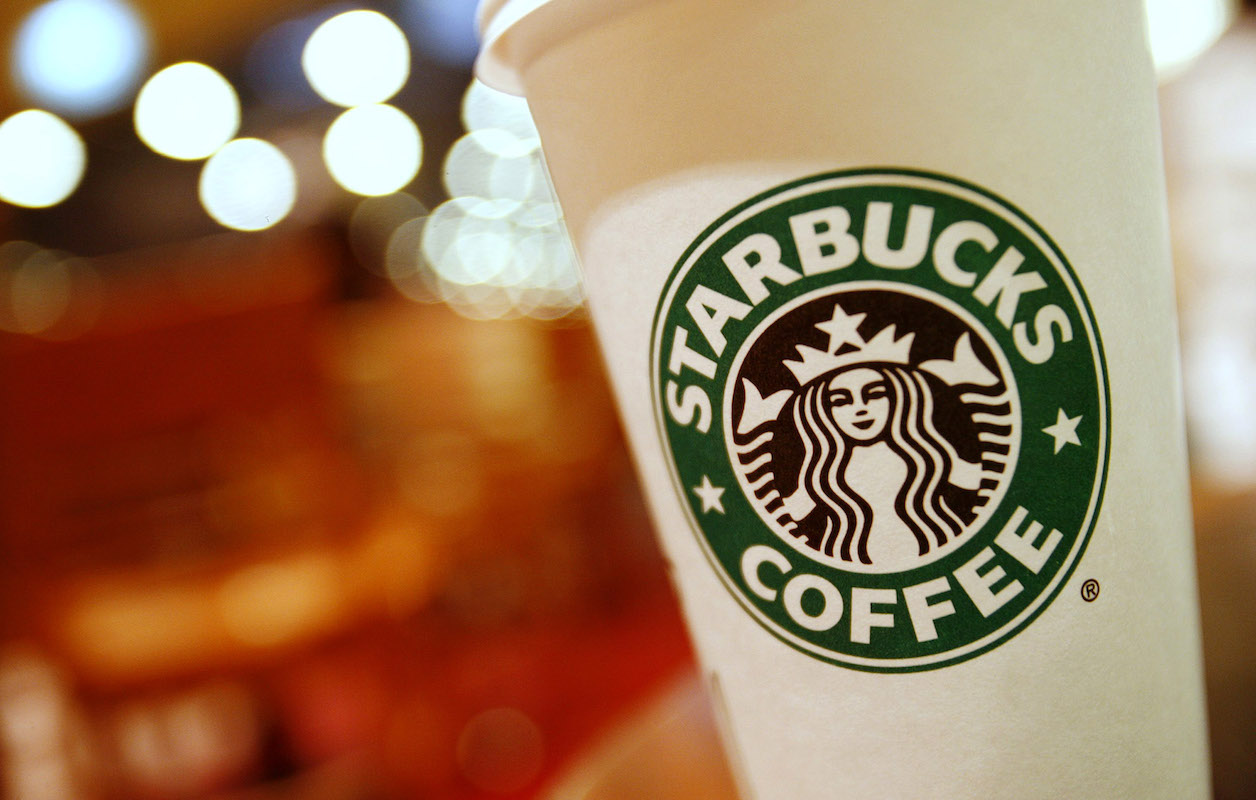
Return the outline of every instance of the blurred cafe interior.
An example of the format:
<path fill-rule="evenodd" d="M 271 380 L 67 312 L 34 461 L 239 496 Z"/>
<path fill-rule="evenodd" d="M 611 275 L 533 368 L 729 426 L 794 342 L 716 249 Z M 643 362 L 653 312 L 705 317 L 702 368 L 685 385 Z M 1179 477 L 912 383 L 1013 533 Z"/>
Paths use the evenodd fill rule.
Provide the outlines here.
<path fill-rule="evenodd" d="M 347 800 L 537 798 L 733 798 L 662 556 L 657 551 L 582 304 L 580 278 L 525 103 L 474 81 L 475 0 L 382 0 L 360 4 L 301 0 L 10 0 L 0 5 L 0 742 L 0 796 L 12 800 Z M 1216 798 L 1256 798 L 1256 306 L 1256 7 L 1219 0 L 1148 0 L 1151 40 L 1157 61 L 1181 329 Z"/>

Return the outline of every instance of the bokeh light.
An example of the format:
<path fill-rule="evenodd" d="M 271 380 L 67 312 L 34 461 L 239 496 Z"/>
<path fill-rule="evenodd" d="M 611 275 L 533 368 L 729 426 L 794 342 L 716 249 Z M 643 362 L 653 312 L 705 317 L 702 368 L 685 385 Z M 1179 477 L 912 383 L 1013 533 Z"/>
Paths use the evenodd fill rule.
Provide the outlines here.
<path fill-rule="evenodd" d="M 52 206 L 65 200 L 79 185 L 86 168 L 86 148 L 81 138 L 66 122 L 55 115 L 41 110 L 26 110 L 13 115 L 0 124 L 0 199 L 16 205 L 35 208 Z"/>
<path fill-rule="evenodd" d="M 283 219 L 293 208 L 297 193 L 297 177 L 291 162 L 276 146 L 256 138 L 235 139 L 216 152 L 204 165 L 199 181 L 199 193 L 202 204 L 209 215 L 225 227 L 246 231 L 256 231 L 271 227 Z"/>
<path fill-rule="evenodd" d="M 245 643 L 258 646 L 277 645 L 302 638 L 333 624 L 344 594 L 343 568 L 330 555 L 313 552 L 296 558 L 252 564 L 232 574 L 219 589 L 217 600 L 227 629 L 236 638 Z"/>
<path fill-rule="evenodd" d="M 181 160 L 194 160 L 208 157 L 234 137 L 240 124 L 240 104 L 234 88 L 221 74 L 207 65 L 195 62 L 184 62 L 167 67 L 151 77 L 142 88 L 136 100 L 134 115 L 136 130 L 140 138 L 157 153 Z"/>
<path fill-rule="evenodd" d="M 443 171 L 445 187 L 451 198 L 425 217 L 398 227 L 388 248 L 387 269 L 392 282 L 402 294 L 419 300 L 439 299 L 467 318 L 488 319 L 527 316 L 551 320 L 569 313 L 583 304 L 582 288 L 576 259 L 542 160 L 539 139 L 526 102 L 473 81 L 464 96 L 461 114 L 468 133 L 453 144 L 446 158 Z"/>
<path fill-rule="evenodd" d="M 1230 0 L 1146 0 L 1150 44 L 1157 71 L 1165 78 L 1175 75 L 1220 37 L 1233 19 L 1234 3 Z"/>
<path fill-rule="evenodd" d="M 511 133 L 501 129 L 492 128 L 473 131 L 456 141 L 447 155 L 445 164 L 446 188 L 452 197 L 473 196 L 508 201 L 517 207 L 529 198 L 545 180 L 534 141 L 521 140 Z"/>
<path fill-rule="evenodd" d="M 70 304 L 72 285 L 71 275 L 63 254 L 45 250 L 27 242 L 9 242 L 0 248 L 0 329 L 23 334 L 38 334 L 52 327 L 66 312 Z"/>
<path fill-rule="evenodd" d="M 546 747 L 544 733 L 533 719 L 518 709 L 503 707 L 486 710 L 469 720 L 459 735 L 457 746 L 457 760 L 464 777 L 477 788 L 491 794 L 516 794 L 538 775 L 543 767 Z"/>
<path fill-rule="evenodd" d="M 509 132 L 522 142 L 536 142 L 539 147 L 539 136 L 526 101 L 521 97 L 498 91 L 477 80 L 473 80 L 463 98 L 461 109 L 461 117 L 466 130 L 497 129 Z"/>
<path fill-rule="evenodd" d="M 313 89 L 328 102 L 347 107 L 385 102 L 400 90 L 409 76 L 409 47 L 404 34 L 396 24 L 376 11 L 356 10 L 339 14 L 320 25 L 309 38 L 302 53 L 302 67 Z"/>
<path fill-rule="evenodd" d="M 360 195 L 375 196 L 391 194 L 405 187 L 417 174 L 422 160 L 422 143 L 420 133 L 413 120 L 393 106 L 378 104 L 358 106 L 343 112 L 331 125 L 324 140 L 324 158 L 331 176 L 346 190 Z"/>
<path fill-rule="evenodd" d="M 91 117 L 111 111 L 125 104 L 140 78 L 147 59 L 148 41 L 143 21 L 132 7 L 121 0 L 52 0 L 39 6 L 27 16 L 17 30 L 12 53 L 12 68 L 16 85 L 33 103 L 71 117 Z"/>
<path fill-rule="evenodd" d="M 415 301 L 433 304 L 442 300 L 438 281 L 424 257 L 422 246 L 428 215 L 413 217 L 394 228 L 387 241 L 384 257 L 384 268 L 386 276 L 401 295 Z"/>
<path fill-rule="evenodd" d="M 522 226 L 514 215 L 488 216 L 479 213 L 487 207 L 483 198 L 456 198 L 439 205 L 422 223 L 421 229 L 400 228 L 395 235 L 399 245 L 390 249 L 389 271 L 399 289 L 409 296 L 429 292 L 465 316 L 481 319 L 526 315 L 545 319 L 564 316 L 582 303 L 581 283 L 575 256 L 560 220 L 541 227 Z M 425 271 L 421 290 L 409 274 L 417 268 L 405 259 L 405 248 L 417 233 L 421 236 L 416 265 Z"/>
<path fill-rule="evenodd" d="M 30 242 L 12 241 L 0 245 L 0 330 L 52 339 L 68 339 L 80 334 L 95 322 L 100 306 L 100 280 L 90 263 L 61 251 L 45 249 Z"/>

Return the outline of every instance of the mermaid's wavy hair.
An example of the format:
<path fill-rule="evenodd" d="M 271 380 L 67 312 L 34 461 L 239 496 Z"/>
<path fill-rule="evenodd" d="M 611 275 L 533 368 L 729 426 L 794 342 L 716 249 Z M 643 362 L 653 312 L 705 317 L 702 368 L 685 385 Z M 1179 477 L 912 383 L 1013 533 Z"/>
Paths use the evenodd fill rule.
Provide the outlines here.
<path fill-rule="evenodd" d="M 889 364 L 860 364 L 879 373 L 886 382 L 891 409 L 882 438 L 902 458 L 908 473 L 895 498 L 896 512 L 915 536 L 921 556 L 937 545 L 942 545 L 963 530 L 963 521 L 947 506 L 942 493 L 953 465 L 949 447 L 933 425 L 933 394 L 924 376 L 915 369 Z M 850 487 L 845 474 L 853 450 L 834 420 L 828 398 L 828 384 L 835 374 L 829 373 L 810 381 L 794 404 L 793 419 L 805 449 L 799 479 L 827 517 L 821 553 L 871 565 L 868 548 L 873 512 L 871 506 Z"/>

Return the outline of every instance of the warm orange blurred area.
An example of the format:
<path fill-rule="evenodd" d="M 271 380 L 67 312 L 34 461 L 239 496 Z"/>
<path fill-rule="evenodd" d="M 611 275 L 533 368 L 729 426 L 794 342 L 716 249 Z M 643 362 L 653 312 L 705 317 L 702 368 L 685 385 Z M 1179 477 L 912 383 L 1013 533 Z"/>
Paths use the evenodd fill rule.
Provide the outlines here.
<path fill-rule="evenodd" d="M 727 798 L 734 790 L 623 438 L 526 107 L 471 82 L 473 0 L 396 0 L 371 4 L 26 0 L 0 6 L 9 73 L 0 79 L 0 474 L 0 796 L 14 800 L 293 800 Z M 1217 798 L 1256 798 L 1256 429 L 1247 410 L 1256 397 L 1256 25 L 1249 10 L 1211 49 L 1164 81 L 1162 95 L 1197 501 L 1200 578 Z M 313 34 L 354 8 L 380 12 L 351 18 L 381 34 L 358 51 L 341 41 L 343 72 L 378 60 L 387 74 L 377 93 L 346 99 L 301 58 Z M 168 88 L 167 127 L 144 128 L 136 102 L 164 66 L 204 59 L 201 89 Z M 387 108 L 396 133 L 332 146 L 356 110 Z M 24 139 L 10 123 L 30 108 L 56 111 L 63 123 L 43 117 Z M 106 51 L 114 12 L 148 27 L 118 29 L 123 51 Z M 200 154 L 177 154 L 197 134 L 213 134 Z M 51 22 L 61 14 L 89 32 L 64 34 Z M 225 96 L 223 118 L 209 117 L 209 96 Z M 349 92 L 375 79 L 355 72 Z"/>
<path fill-rule="evenodd" d="M 274 786 L 258 797 L 526 796 L 613 717 L 685 667 L 688 650 L 632 477 L 588 327 L 580 322 L 472 321 L 435 306 L 419 310 L 385 298 L 347 303 L 332 285 L 345 256 L 334 236 L 307 232 L 251 242 L 217 239 L 97 260 L 95 276 L 73 290 L 90 294 L 91 322 L 66 335 L 0 337 L 3 418 L 4 652 L 0 657 L 7 776 L 12 797 L 208 797 L 249 785 Z"/>

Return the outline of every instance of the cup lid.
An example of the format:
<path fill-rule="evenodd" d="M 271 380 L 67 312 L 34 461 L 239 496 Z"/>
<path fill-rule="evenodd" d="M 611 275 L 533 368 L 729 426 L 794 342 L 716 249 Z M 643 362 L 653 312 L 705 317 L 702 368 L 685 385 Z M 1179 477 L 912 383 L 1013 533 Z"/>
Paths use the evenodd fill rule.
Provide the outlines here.
<path fill-rule="evenodd" d="M 519 22 L 539 8 L 555 0 L 481 0 L 477 10 L 477 23 L 481 38 L 481 49 L 476 61 L 475 70 L 479 79 L 499 90 L 521 95 L 523 91 L 517 71 L 517 65 L 513 64 L 507 52 L 503 38 L 507 31 L 515 27 Z"/>
<path fill-rule="evenodd" d="M 477 12 L 477 21 L 481 37 L 481 47 L 475 69 L 478 78 L 496 89 L 518 95 L 524 94 L 520 71 L 530 57 L 570 34 L 651 0 L 480 0 Z"/>

